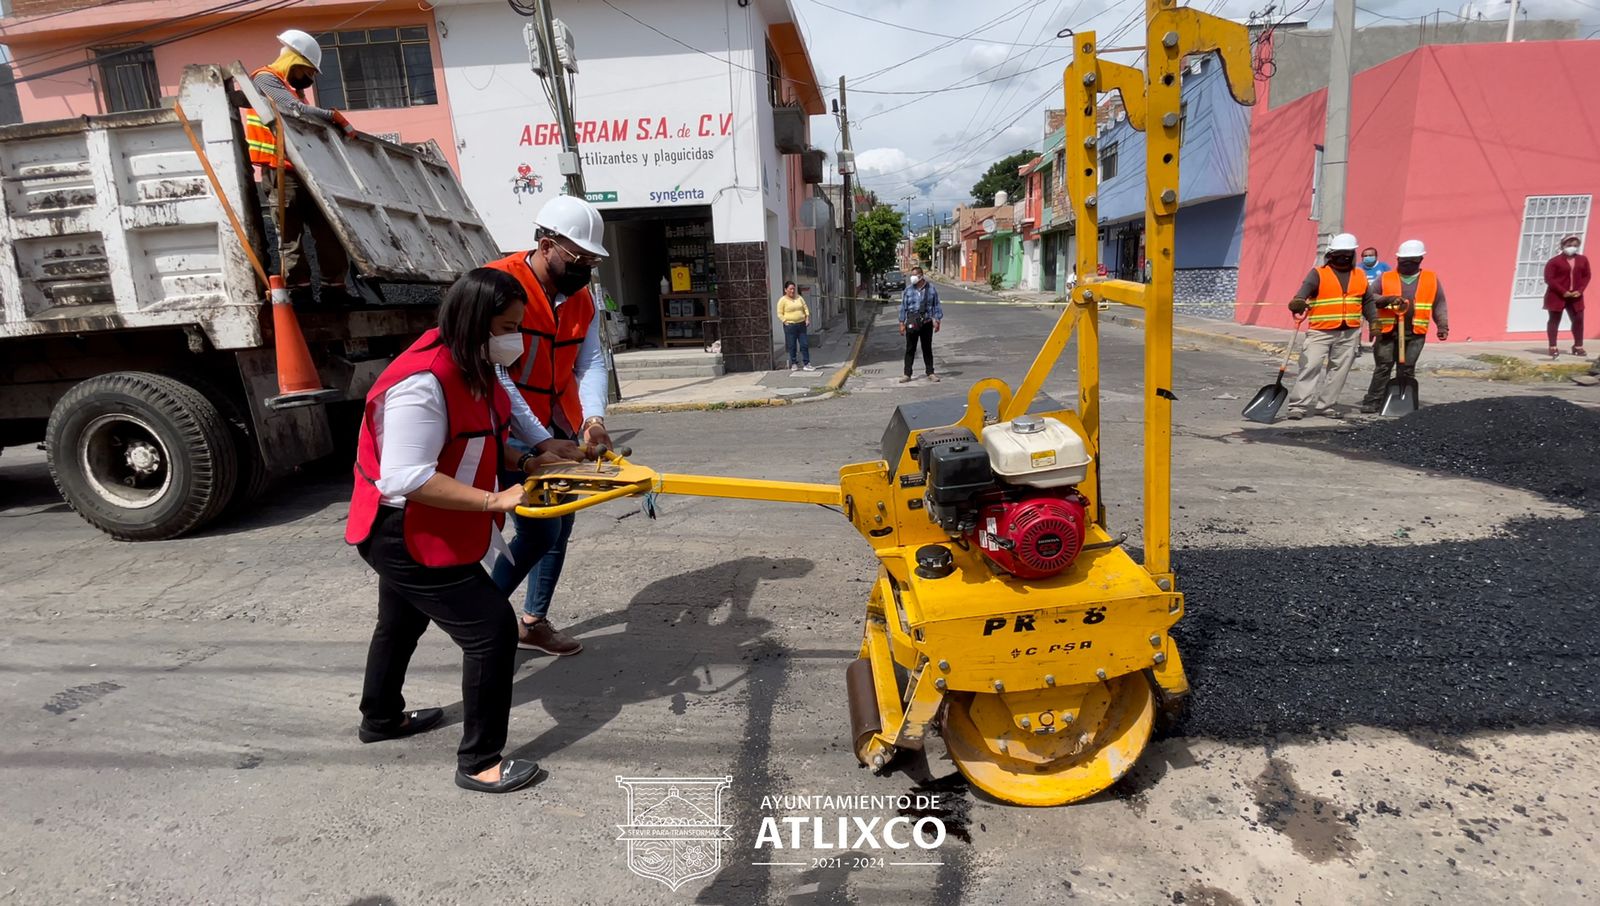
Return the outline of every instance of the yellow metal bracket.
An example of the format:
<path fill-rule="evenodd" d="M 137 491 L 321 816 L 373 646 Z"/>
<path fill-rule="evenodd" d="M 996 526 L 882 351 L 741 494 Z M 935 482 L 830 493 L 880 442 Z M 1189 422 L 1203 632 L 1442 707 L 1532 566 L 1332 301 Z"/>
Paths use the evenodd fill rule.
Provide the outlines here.
<path fill-rule="evenodd" d="M 543 467 L 531 474 L 524 483 L 528 504 L 517 508 L 518 515 L 534 518 L 556 518 L 625 497 L 650 493 L 834 506 L 843 505 L 841 487 L 835 485 L 663 473 L 635 464 L 611 452 L 604 460 L 597 463 L 561 463 Z"/>

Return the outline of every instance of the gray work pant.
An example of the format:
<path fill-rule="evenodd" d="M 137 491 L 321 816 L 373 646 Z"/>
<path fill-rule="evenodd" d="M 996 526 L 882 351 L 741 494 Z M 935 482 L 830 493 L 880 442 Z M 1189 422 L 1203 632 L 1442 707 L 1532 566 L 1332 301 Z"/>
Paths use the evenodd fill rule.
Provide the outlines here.
<path fill-rule="evenodd" d="M 1286 414 L 1302 414 L 1322 412 L 1333 407 L 1342 391 L 1351 368 L 1359 352 L 1361 328 L 1344 327 L 1332 330 L 1308 330 L 1301 351 L 1299 373 L 1285 405 Z"/>

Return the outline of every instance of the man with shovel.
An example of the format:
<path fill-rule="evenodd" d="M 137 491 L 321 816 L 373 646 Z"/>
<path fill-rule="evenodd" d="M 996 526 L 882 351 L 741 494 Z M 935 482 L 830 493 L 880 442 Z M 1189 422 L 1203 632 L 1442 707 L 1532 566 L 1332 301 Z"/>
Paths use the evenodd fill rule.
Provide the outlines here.
<path fill-rule="evenodd" d="M 1325 257 L 1325 265 L 1311 270 L 1288 308 L 1295 316 L 1306 315 L 1307 336 L 1302 349 L 1299 374 L 1286 403 L 1285 416 L 1291 420 L 1303 419 L 1308 413 L 1340 418 L 1334 408 L 1360 347 L 1361 324 L 1364 310 L 1372 299 L 1373 289 L 1362 270 L 1354 268 L 1358 242 L 1353 234 L 1341 233 L 1331 237 Z"/>
<path fill-rule="evenodd" d="M 1391 372 L 1398 363 L 1399 382 L 1414 385 L 1415 364 L 1422 353 L 1430 323 L 1435 324 L 1438 338 L 1442 341 L 1448 337 L 1448 316 L 1444 291 L 1436 273 L 1421 268 L 1425 247 L 1420 240 L 1412 239 L 1402 243 L 1398 250 L 1396 271 L 1382 274 L 1378 283 L 1379 298 L 1369 298 L 1364 307 L 1365 316 L 1378 332 L 1373 345 L 1375 366 L 1373 377 L 1361 406 L 1361 413 L 1377 413 L 1382 405 Z M 1401 336 L 1405 342 L 1403 362 L 1397 362 Z"/>

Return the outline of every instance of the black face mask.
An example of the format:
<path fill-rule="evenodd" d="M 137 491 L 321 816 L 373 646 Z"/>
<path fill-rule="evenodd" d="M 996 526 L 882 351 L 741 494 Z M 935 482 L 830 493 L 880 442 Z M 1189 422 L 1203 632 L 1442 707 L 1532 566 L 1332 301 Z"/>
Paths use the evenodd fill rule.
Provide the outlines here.
<path fill-rule="evenodd" d="M 1396 269 L 1398 273 L 1404 276 L 1411 276 L 1420 272 L 1420 260 L 1414 260 L 1398 259 Z"/>
<path fill-rule="evenodd" d="M 304 74 L 296 73 L 289 77 L 288 82 L 292 88 L 301 91 L 311 88 L 314 84 L 315 80 L 314 76 L 309 76 Z"/>
<path fill-rule="evenodd" d="M 1352 269 L 1354 262 L 1354 254 L 1349 252 L 1330 253 L 1327 257 L 1328 264 L 1336 270 L 1347 271 Z"/>
<path fill-rule="evenodd" d="M 561 271 L 552 274 L 552 281 L 557 291 L 565 296 L 571 296 L 587 287 L 591 280 L 593 270 L 588 266 L 569 261 L 563 261 Z"/>

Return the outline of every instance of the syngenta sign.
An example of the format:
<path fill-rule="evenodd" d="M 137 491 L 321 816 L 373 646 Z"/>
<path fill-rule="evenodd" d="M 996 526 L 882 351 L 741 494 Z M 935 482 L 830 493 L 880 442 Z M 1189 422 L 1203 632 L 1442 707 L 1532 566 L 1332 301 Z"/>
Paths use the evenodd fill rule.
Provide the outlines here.
<path fill-rule="evenodd" d="M 703 201 L 706 196 L 703 189 L 693 188 L 674 187 L 665 191 L 651 191 L 648 196 L 651 204 L 675 204 L 687 201 Z"/>

